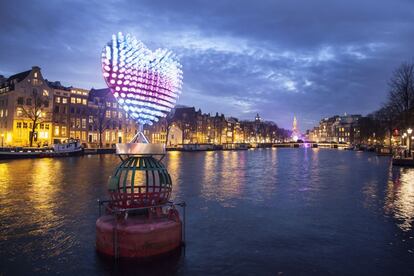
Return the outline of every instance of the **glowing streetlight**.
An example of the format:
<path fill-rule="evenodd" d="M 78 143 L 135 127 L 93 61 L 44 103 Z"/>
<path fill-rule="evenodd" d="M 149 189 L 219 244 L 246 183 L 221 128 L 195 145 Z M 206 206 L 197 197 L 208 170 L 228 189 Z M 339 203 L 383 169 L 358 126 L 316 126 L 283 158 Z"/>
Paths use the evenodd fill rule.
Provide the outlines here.
<path fill-rule="evenodd" d="M 413 130 L 410 128 L 407 129 L 408 137 L 408 143 L 407 141 L 408 145 L 407 145 L 408 147 L 408 155 L 411 156 L 411 135 Z"/>

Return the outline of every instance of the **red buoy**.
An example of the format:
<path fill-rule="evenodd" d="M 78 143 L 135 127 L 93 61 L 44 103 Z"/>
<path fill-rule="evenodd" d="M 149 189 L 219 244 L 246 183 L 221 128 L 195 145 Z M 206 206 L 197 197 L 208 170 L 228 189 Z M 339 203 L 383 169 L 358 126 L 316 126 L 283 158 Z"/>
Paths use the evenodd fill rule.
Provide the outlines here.
<path fill-rule="evenodd" d="M 96 248 L 98 252 L 118 258 L 145 258 L 157 256 L 174 250 L 182 245 L 183 225 L 174 203 L 168 201 L 172 188 L 171 178 L 163 164 L 158 160 L 150 156 L 132 156 L 122 161 L 109 180 L 109 194 L 112 198 L 107 201 L 100 201 L 100 204 L 106 204 L 106 214 L 97 219 L 96 226 Z"/>

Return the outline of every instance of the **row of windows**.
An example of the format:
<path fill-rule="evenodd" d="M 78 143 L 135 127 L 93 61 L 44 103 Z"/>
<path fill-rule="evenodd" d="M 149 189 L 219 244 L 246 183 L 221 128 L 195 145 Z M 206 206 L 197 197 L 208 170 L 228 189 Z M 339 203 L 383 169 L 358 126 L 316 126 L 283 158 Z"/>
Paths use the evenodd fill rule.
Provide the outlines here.
<path fill-rule="evenodd" d="M 5 117 L 9 116 L 8 115 L 8 111 L 6 108 L 5 110 L 1 109 L 0 112 L 0 118 Z"/>
<path fill-rule="evenodd" d="M 74 97 L 71 97 L 71 103 L 74 104 L 80 104 L 87 105 L 87 99 L 78 98 Z"/>
<path fill-rule="evenodd" d="M 112 118 L 116 118 L 119 117 L 117 118 L 122 119 L 122 114 L 120 111 L 119 113 L 116 111 L 112 111 Z M 105 114 L 106 119 L 107 118 L 111 118 L 111 111 L 107 110 Z"/>
<path fill-rule="evenodd" d="M 113 102 L 115 103 L 112 103 L 112 107 L 115 108 L 117 108 L 117 103 Z M 111 102 L 106 102 L 106 106 L 109 107 L 111 107 Z"/>
<path fill-rule="evenodd" d="M 88 92 L 79 90 L 71 90 L 72 95 L 73 94 L 76 94 L 81 95 L 88 96 Z"/>
<path fill-rule="evenodd" d="M 20 105 L 25 105 L 23 104 L 30 106 L 33 104 L 33 98 L 26 98 L 26 102 L 23 97 L 19 97 L 17 100 L 17 104 Z M 44 101 L 43 104 L 43 106 L 47 108 L 49 105 L 49 101 Z"/>
<path fill-rule="evenodd" d="M 67 127 L 65 126 L 55 126 L 54 129 L 54 135 L 57 136 L 66 136 L 67 134 Z"/>
<path fill-rule="evenodd" d="M 33 125 L 30 121 L 29 123 L 27 122 L 17 122 L 16 124 L 16 128 L 29 128 L 31 129 Z M 36 129 L 42 129 L 49 130 L 49 124 L 46 124 L 42 123 L 37 125 Z"/>
<path fill-rule="evenodd" d="M 57 103 L 67 104 L 68 100 L 68 98 L 62 97 L 56 97 L 55 100 L 56 104 Z"/>
<path fill-rule="evenodd" d="M 20 117 L 24 115 L 24 111 L 22 107 L 17 107 L 16 110 L 16 114 L 19 118 Z M 38 117 L 45 117 L 46 115 L 46 113 L 45 112 L 41 112 L 40 116 Z"/>
<path fill-rule="evenodd" d="M 118 142 L 122 136 L 123 135 L 119 132 L 113 132 L 105 131 L 102 138 L 103 142 Z M 82 141 L 86 141 L 87 136 L 87 132 L 85 131 L 70 131 L 70 137 L 73 138 L 79 139 Z M 89 133 L 88 142 L 95 142 L 93 143 L 99 142 L 98 139 L 98 133 Z"/>
<path fill-rule="evenodd" d="M 8 87 L 0 88 L 0 94 L 5 93 L 9 91 L 9 87 L 7 86 Z"/>
<path fill-rule="evenodd" d="M 86 129 L 86 118 L 81 118 L 83 119 L 77 118 L 71 118 L 70 120 L 70 124 L 72 128 L 79 128 Z"/>
<path fill-rule="evenodd" d="M 69 97 L 70 94 L 65 92 L 63 92 L 62 95 L 65 96 Z M 56 91 L 55 94 L 57 95 L 61 95 L 61 93 Z"/>

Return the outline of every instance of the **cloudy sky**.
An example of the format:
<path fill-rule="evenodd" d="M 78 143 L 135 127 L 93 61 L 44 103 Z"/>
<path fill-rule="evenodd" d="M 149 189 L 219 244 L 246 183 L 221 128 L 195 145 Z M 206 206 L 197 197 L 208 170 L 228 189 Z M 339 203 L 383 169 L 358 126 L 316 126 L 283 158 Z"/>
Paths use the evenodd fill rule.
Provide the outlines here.
<path fill-rule="evenodd" d="M 179 100 L 179 104 L 195 106 L 206 112 L 218 112 L 244 119 L 253 118 L 257 112 L 265 119 L 275 121 L 281 126 L 291 128 L 293 114 L 297 116 L 302 130 L 312 127 L 323 117 L 346 113 L 367 114 L 377 109 L 386 98 L 387 82 L 394 68 L 404 61 L 412 61 L 414 57 L 414 1 L 408 0 L 336 0 L 301 0 L 207 1 L 191 0 L 175 1 L 171 0 L 125 1 L 121 0 L 103 1 L 57 1 L 27 1 L 12 0 L 0 2 L 0 74 L 7 76 L 22 71 L 30 69 L 32 65 L 41 66 L 44 77 L 50 80 L 60 80 L 62 84 L 86 88 L 101 88 L 105 86 L 101 73 L 100 52 L 113 33 L 120 31 L 133 34 L 151 48 L 169 48 L 177 53 L 183 65 L 184 75 L 183 93 Z"/>

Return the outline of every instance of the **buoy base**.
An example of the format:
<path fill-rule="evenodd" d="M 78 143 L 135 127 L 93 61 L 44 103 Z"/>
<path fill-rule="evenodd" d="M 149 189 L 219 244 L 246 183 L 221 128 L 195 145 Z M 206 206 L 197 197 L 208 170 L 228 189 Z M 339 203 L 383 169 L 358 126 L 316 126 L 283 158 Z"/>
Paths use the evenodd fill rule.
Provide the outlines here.
<path fill-rule="evenodd" d="M 182 222 L 178 219 L 174 220 L 165 216 L 158 217 L 150 219 L 144 216 L 130 216 L 126 219 L 122 218 L 120 219 L 113 215 L 106 215 L 99 217 L 96 223 L 96 249 L 100 253 L 118 258 L 148 258 L 158 256 L 174 250 L 181 246 L 182 240 Z"/>

